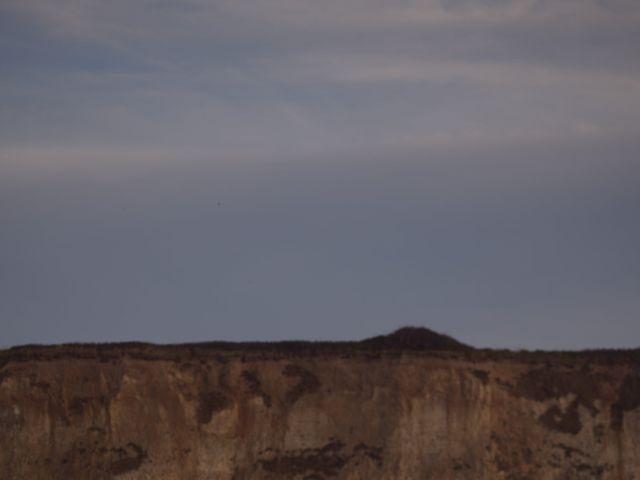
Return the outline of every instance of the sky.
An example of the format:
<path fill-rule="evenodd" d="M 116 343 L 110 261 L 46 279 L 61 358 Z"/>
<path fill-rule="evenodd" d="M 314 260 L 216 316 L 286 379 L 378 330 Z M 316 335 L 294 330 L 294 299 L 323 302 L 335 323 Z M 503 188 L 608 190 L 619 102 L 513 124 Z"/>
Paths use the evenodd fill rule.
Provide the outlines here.
<path fill-rule="evenodd" d="M 216 340 L 354 340 L 385 333 L 405 325 L 425 326 L 479 347 L 561 349 L 640 347 L 640 3 L 633 0 L 113 0 L 1 0 L 0 11 L 0 346 L 34 343 L 137 340 L 164 343 Z"/>

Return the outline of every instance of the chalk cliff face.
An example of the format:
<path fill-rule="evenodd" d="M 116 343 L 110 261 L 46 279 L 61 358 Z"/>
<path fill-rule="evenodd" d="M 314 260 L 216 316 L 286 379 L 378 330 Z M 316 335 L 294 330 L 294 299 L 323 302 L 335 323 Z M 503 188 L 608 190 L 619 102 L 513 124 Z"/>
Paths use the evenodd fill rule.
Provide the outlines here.
<path fill-rule="evenodd" d="M 491 352 L 463 348 L 427 348 L 423 345 L 387 345 L 382 343 L 285 345 L 215 345 L 162 347 L 140 344 L 96 346 L 24 347 L 0 352 L 0 479 L 275 479 L 422 479 L 511 479 L 640 479 L 640 356 L 637 351 L 564 354 Z"/>

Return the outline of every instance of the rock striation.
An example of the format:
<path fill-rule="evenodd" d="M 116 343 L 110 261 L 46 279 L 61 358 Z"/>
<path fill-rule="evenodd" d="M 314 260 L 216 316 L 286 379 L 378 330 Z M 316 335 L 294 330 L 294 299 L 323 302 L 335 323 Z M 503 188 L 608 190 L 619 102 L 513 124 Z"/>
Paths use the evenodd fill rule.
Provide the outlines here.
<path fill-rule="evenodd" d="M 640 479 L 640 351 L 526 352 L 478 350 L 427 330 L 413 328 L 359 342 L 320 343 L 298 342 L 233 344 L 217 343 L 164 346 L 137 343 L 98 345 L 26 346 L 0 351 L 0 478 L 38 480 L 229 479 L 364 480 L 387 479 L 481 480 Z"/>

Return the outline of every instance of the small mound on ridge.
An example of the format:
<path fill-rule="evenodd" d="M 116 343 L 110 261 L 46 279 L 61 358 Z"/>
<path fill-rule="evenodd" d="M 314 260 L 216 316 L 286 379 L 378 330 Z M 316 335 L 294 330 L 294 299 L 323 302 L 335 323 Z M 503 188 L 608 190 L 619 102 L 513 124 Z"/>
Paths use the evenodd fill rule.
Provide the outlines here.
<path fill-rule="evenodd" d="M 391 349 L 416 350 L 431 350 L 452 351 L 469 350 L 471 347 L 456 340 L 450 336 L 438 333 L 423 327 L 403 327 L 388 335 L 377 336 L 366 339 L 360 342 L 363 346 L 369 346 L 374 348 Z"/>

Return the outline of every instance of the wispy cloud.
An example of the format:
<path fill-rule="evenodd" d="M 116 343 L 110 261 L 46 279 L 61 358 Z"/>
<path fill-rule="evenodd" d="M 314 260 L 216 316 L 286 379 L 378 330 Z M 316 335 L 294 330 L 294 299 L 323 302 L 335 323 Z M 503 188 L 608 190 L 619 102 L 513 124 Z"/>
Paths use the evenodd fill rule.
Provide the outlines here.
<path fill-rule="evenodd" d="M 472 138 L 502 131 L 504 139 L 522 136 L 524 132 L 599 132 L 628 128 L 637 121 L 640 61 L 635 52 L 639 9 L 631 2 L 513 0 L 504 2 L 429 1 L 399 5 L 389 1 L 365 2 L 358 0 L 321 2 L 282 0 L 271 2 L 138 1 L 134 2 L 73 0 L 51 3 L 38 0 L 8 1 L 0 8 L 15 23 L 3 47 L 13 65 L 0 76 L 7 112 L 1 117 L 3 142 L 14 144 L 133 144 L 152 148 L 154 143 L 187 144 L 233 152 L 234 148 L 266 150 L 275 155 L 288 144 L 296 144 L 295 150 L 314 152 L 324 144 L 338 149 L 369 148 L 377 142 L 417 142 L 454 135 Z"/>

